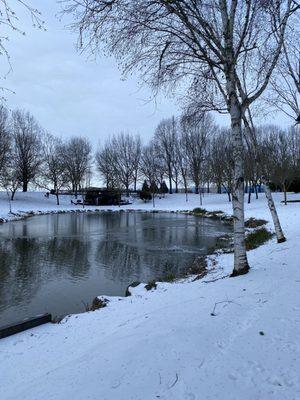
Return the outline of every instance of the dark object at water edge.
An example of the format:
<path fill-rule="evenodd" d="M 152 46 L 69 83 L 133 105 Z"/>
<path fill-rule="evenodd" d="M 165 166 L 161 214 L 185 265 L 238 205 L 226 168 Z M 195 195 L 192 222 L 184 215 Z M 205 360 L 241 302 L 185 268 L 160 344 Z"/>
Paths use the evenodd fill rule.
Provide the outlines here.
<path fill-rule="evenodd" d="M 19 333 L 24 331 L 38 326 L 47 323 L 51 322 L 52 316 L 51 318 L 51 314 L 47 313 L 47 314 L 42 315 L 32 318 L 23 320 L 23 321 L 13 324 L 0 327 L 0 339 L 10 336 L 14 334 Z"/>

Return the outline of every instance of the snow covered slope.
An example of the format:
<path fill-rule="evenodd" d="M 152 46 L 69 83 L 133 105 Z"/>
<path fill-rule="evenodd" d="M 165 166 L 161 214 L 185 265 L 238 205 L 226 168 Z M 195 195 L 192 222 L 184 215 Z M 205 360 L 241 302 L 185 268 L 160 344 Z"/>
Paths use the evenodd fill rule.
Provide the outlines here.
<path fill-rule="evenodd" d="M 250 274 L 235 278 L 215 279 L 229 272 L 232 266 L 232 255 L 223 255 L 217 258 L 218 266 L 215 273 L 210 274 L 201 281 L 168 284 L 161 282 L 156 290 L 149 292 L 137 289 L 132 297 L 111 299 L 107 307 L 94 312 L 72 316 L 56 326 L 50 324 L 4 339 L 0 341 L 0 400 L 14 399 L 39 400 L 83 400 L 87 399 L 108 400 L 147 400 L 162 399 L 167 400 L 300 400 L 300 204 L 281 205 L 276 195 L 279 214 L 288 241 L 280 245 L 273 240 L 248 254 L 251 267 Z M 187 207 L 182 195 L 173 195 L 157 203 L 157 209 L 188 209 L 199 205 L 197 196 L 191 197 Z M 246 209 L 247 216 L 270 219 L 263 195 L 259 200 L 254 200 Z M 205 197 L 203 207 L 212 210 L 220 209 L 230 213 L 230 207 L 225 196 L 212 195 Z M 20 210 L 32 210 L 35 194 L 30 194 L 25 202 L 20 201 Z M 38 210 L 50 210 L 50 206 L 44 207 L 41 200 Z M 152 208 L 148 205 L 138 204 L 138 208 Z"/>

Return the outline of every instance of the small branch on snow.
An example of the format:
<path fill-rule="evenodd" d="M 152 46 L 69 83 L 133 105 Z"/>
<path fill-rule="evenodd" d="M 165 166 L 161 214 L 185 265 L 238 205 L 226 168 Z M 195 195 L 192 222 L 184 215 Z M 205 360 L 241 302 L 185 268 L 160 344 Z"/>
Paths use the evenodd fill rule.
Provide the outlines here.
<path fill-rule="evenodd" d="M 215 282 L 219 280 L 224 279 L 230 276 L 229 274 L 219 277 L 217 277 L 214 279 L 207 281 L 203 280 L 202 282 L 206 283 L 210 283 Z"/>
<path fill-rule="evenodd" d="M 175 386 L 178 381 L 178 375 L 176 372 L 176 377 L 174 381 L 168 389 L 170 389 Z"/>
<path fill-rule="evenodd" d="M 216 302 L 214 305 L 213 311 L 212 311 L 210 315 L 213 316 L 217 316 L 217 314 L 215 312 L 218 305 L 226 303 L 227 304 L 234 304 L 241 305 L 231 300 L 223 300 L 225 301 Z"/>

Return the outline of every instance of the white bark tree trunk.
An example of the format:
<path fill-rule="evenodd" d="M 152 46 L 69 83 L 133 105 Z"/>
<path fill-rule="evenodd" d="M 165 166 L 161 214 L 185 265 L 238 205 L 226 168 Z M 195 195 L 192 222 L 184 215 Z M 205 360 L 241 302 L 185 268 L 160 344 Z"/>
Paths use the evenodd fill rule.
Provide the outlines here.
<path fill-rule="evenodd" d="M 249 270 L 249 266 L 247 258 L 245 242 L 245 231 L 244 208 L 244 171 L 243 150 L 242 129 L 241 125 L 242 121 L 242 112 L 239 104 L 234 94 L 231 94 L 231 105 L 230 109 L 231 123 L 234 161 L 235 162 L 234 175 L 234 179 L 232 197 L 234 224 L 234 268 L 231 276 L 236 276 L 246 274 Z"/>
<path fill-rule="evenodd" d="M 269 209 L 273 220 L 274 226 L 278 244 L 286 241 L 286 239 L 282 230 L 275 205 L 270 188 L 268 182 L 265 182 L 265 193 L 267 200 Z"/>

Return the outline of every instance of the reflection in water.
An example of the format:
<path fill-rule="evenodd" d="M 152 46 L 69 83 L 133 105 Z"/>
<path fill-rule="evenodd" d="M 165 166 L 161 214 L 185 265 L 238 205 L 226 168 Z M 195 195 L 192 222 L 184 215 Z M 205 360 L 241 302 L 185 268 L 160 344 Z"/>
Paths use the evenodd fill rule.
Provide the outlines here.
<path fill-rule="evenodd" d="M 230 232 L 230 228 L 226 227 L 219 222 L 187 215 L 164 213 L 116 213 L 109 212 L 98 214 L 63 214 L 33 217 L 29 219 L 5 224 L 0 228 L 0 325 L 12 322 L 44 312 L 50 312 L 57 315 L 83 311 L 83 302 L 89 302 L 98 294 L 115 295 L 123 295 L 127 285 L 135 280 L 146 282 L 164 275 L 167 270 L 176 273 L 187 268 L 198 255 L 206 254 L 214 247 L 217 236 Z"/>

